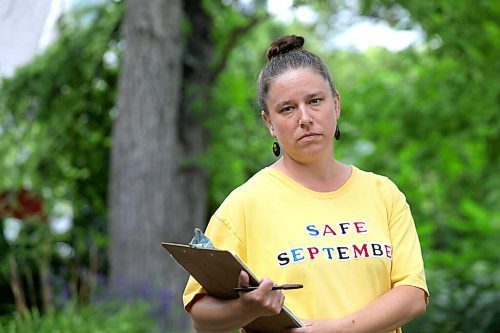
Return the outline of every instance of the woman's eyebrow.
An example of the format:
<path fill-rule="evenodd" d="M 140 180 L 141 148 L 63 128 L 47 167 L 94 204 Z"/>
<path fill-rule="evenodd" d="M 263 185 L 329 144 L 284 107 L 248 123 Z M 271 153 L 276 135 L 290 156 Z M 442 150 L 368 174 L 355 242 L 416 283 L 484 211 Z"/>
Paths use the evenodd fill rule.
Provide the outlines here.
<path fill-rule="evenodd" d="M 276 108 L 280 108 L 286 105 L 292 104 L 292 101 L 290 100 L 285 100 L 283 101 L 278 102 L 273 106 Z"/>
<path fill-rule="evenodd" d="M 311 93 L 306 95 L 306 98 L 309 99 L 313 98 L 314 97 L 318 97 L 319 95 L 319 97 L 323 96 L 323 92 L 319 91 L 317 92 Z"/>

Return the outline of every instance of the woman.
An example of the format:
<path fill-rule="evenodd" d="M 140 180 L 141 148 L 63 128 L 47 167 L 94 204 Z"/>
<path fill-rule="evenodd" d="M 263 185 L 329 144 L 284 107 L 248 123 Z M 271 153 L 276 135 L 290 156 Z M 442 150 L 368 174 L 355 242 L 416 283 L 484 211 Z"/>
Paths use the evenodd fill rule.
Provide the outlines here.
<path fill-rule="evenodd" d="M 271 135 L 276 139 L 273 148 L 276 156 L 283 155 L 272 165 L 263 169 L 229 195 L 210 220 L 206 233 L 216 247 L 231 250 L 244 260 L 257 276 L 266 276 L 255 291 L 240 294 L 239 299 L 223 300 L 207 295 L 193 279 L 189 281 L 184 294 L 185 307 L 191 314 L 195 328 L 200 332 L 231 332 L 246 325 L 258 317 L 280 313 L 286 295 L 286 306 L 305 323 L 304 327 L 293 329 L 289 332 L 381 332 L 400 331 L 400 326 L 426 310 L 427 290 L 420 247 L 410 210 L 404 196 L 390 180 L 334 160 L 334 138 L 339 139 L 340 99 L 324 64 L 317 56 L 303 49 L 304 38 L 296 36 L 285 36 L 273 42 L 267 53 L 268 62 L 258 78 L 258 92 L 262 115 Z M 275 283 L 299 283 L 304 285 L 303 290 L 271 291 Z M 248 286 L 248 276 L 242 271 L 239 281 L 240 286 Z"/>

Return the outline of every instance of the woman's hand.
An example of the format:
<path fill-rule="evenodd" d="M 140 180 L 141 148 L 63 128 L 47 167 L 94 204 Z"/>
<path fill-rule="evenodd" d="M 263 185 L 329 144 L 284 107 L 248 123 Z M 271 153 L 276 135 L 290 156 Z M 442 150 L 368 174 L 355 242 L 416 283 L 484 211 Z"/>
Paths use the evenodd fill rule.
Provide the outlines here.
<path fill-rule="evenodd" d="M 263 316 L 270 316 L 279 314 L 283 307 L 285 297 L 281 290 L 272 290 L 274 283 L 269 278 L 264 278 L 261 282 L 256 290 L 249 292 L 240 292 L 240 300 L 244 308 L 245 308 L 251 313 L 258 317 Z M 238 283 L 239 287 L 247 287 L 249 284 L 249 276 L 243 269 L 240 274 Z"/>
<path fill-rule="evenodd" d="M 225 332 L 229 333 L 234 331 L 247 325 L 257 318 L 263 316 L 270 316 L 279 314 L 283 307 L 284 301 L 284 296 L 281 290 L 272 291 L 274 283 L 270 279 L 266 278 L 262 280 L 257 289 L 250 292 L 240 292 L 240 297 L 235 299 L 220 299 L 207 295 L 198 300 L 192 305 L 191 312 L 194 327 L 196 331 L 202 333 Z M 249 284 L 249 277 L 247 273 L 242 271 L 238 279 L 238 283 L 240 287 L 247 287 Z"/>

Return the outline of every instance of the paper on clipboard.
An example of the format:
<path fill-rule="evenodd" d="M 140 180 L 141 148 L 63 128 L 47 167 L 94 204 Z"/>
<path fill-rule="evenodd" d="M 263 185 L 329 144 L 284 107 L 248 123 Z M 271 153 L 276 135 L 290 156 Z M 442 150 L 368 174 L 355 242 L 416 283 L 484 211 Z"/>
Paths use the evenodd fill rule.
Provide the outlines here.
<path fill-rule="evenodd" d="M 226 299 L 238 298 L 239 294 L 233 290 L 238 286 L 238 278 L 241 270 L 245 270 L 249 276 L 249 285 L 259 285 L 259 280 L 250 270 L 240 258 L 226 250 L 210 248 L 200 248 L 182 244 L 168 243 L 162 243 L 162 246 L 168 251 L 178 264 L 182 266 L 186 271 L 192 275 L 209 294 L 215 297 Z M 280 314 L 275 316 L 263 317 L 258 318 L 243 328 L 247 330 L 256 332 L 277 333 L 282 333 L 285 328 L 302 327 L 303 325 L 300 321 L 289 309 L 284 306 Z"/>

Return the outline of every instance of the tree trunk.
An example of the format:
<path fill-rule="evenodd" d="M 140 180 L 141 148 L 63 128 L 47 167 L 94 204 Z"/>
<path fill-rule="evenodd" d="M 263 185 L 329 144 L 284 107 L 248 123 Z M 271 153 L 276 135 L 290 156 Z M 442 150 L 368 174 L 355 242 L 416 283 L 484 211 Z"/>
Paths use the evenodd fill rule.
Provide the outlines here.
<path fill-rule="evenodd" d="M 188 325 L 187 317 L 182 310 L 181 294 L 187 279 L 187 274 L 175 263 L 161 246 L 161 241 L 188 242 L 195 226 L 204 223 L 205 189 L 197 182 L 195 186 L 186 175 L 192 168 L 180 169 L 184 156 L 179 127 L 179 107 L 181 100 L 182 68 L 182 41 L 181 34 L 182 0 L 128 0 L 126 4 L 124 31 L 126 43 L 117 101 L 118 115 L 113 125 L 111 161 L 110 202 L 110 281 L 112 290 L 125 296 L 146 298 L 170 312 L 159 314 L 164 318 L 170 317 L 169 327 Z"/>

